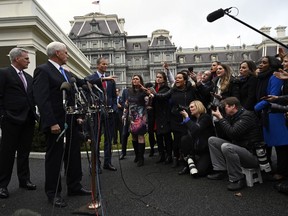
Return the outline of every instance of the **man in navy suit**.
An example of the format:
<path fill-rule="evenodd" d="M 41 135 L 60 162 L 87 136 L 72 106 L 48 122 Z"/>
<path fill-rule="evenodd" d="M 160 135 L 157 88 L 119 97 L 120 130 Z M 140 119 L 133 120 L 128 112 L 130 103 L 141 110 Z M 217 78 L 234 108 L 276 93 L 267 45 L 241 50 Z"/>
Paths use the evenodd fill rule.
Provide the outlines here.
<path fill-rule="evenodd" d="M 68 53 L 65 44 L 58 42 L 51 42 L 46 49 L 49 60 L 48 62 L 37 67 L 34 72 L 33 88 L 35 101 L 40 113 L 40 124 L 41 130 L 45 133 L 47 150 L 46 148 L 45 165 L 45 191 L 49 202 L 57 207 L 64 207 L 67 205 L 61 196 L 61 166 L 64 158 L 64 163 L 66 178 L 66 182 L 68 190 L 68 196 L 83 195 L 89 195 L 92 193 L 84 189 L 81 184 L 82 174 L 80 148 L 79 128 L 77 128 L 77 121 L 80 121 L 73 115 L 67 115 L 63 106 L 63 98 L 61 88 L 63 82 L 69 83 L 71 80 L 72 74 L 60 66 L 66 64 L 68 57 Z M 67 102 L 67 106 L 74 106 L 75 101 L 71 92 L 67 90 L 66 94 Z M 66 143 L 62 136 L 58 141 L 59 134 L 65 129 L 65 128 L 65 124 L 67 124 L 68 128 L 66 132 Z"/>
<path fill-rule="evenodd" d="M 97 145 L 99 146 L 100 142 L 102 127 L 104 130 L 104 163 L 103 168 L 111 171 L 115 171 L 117 170 L 111 163 L 112 150 L 111 152 L 112 144 L 112 138 L 114 134 L 114 127 L 113 112 L 116 112 L 117 107 L 116 85 L 115 80 L 116 76 L 108 76 L 105 74 L 107 70 L 108 64 L 108 59 L 102 57 L 97 60 L 97 70 L 94 74 L 87 77 L 85 79 L 90 82 L 95 84 L 98 90 L 94 86 L 93 90 L 99 95 L 102 100 L 103 101 L 99 102 L 107 108 L 101 111 L 100 119 L 96 119 L 95 129 L 96 131 L 95 136 L 96 134 Z M 99 173 L 103 172 L 100 167 L 100 162 L 98 159 L 98 164 L 97 168 Z M 98 121 L 100 121 L 100 128 L 96 127 L 98 126 Z"/>
<path fill-rule="evenodd" d="M 29 158 L 30 151 L 33 138 L 36 117 L 35 106 L 33 101 L 32 86 L 32 76 L 22 70 L 28 69 L 29 61 L 28 51 L 21 48 L 14 48 L 10 51 L 9 56 L 11 63 L 9 67 L 0 69 L 0 112 L 1 120 L 0 120 L 2 132 L 2 139 L 0 145 L 0 198 L 9 198 L 9 193 L 7 187 L 10 181 L 12 173 L 15 155 L 16 150 L 17 152 L 17 173 L 20 187 L 30 190 L 35 190 L 36 186 L 30 181 Z"/>

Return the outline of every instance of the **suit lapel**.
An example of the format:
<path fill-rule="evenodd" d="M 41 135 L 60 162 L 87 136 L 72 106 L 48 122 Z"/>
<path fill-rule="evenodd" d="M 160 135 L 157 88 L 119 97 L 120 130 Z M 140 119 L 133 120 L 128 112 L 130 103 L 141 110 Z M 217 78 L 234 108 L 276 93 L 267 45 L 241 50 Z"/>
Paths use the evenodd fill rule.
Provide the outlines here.
<path fill-rule="evenodd" d="M 63 82 L 67 82 L 65 78 L 61 73 L 52 63 L 48 61 L 48 63 L 47 63 L 51 69 L 51 70 L 57 79 L 59 79 L 59 81 L 63 83 Z M 68 76 L 66 72 L 67 78 Z M 69 78 L 68 79 L 69 81 Z"/>
<path fill-rule="evenodd" d="M 23 83 L 16 70 L 11 66 L 10 69 L 10 71 L 12 75 L 19 85 L 24 92 L 26 93 L 26 91 Z M 26 79 L 26 76 L 25 77 Z"/>

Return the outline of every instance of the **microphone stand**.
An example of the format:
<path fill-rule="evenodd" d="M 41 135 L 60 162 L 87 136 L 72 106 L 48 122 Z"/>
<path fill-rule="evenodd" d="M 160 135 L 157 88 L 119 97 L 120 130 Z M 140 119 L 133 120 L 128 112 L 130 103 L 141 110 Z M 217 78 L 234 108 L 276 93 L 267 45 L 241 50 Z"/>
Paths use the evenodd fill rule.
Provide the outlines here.
<path fill-rule="evenodd" d="M 98 108 L 98 104 L 102 103 L 101 102 L 99 98 L 91 90 L 90 94 L 91 98 L 91 105 L 85 98 L 85 105 L 82 104 L 81 110 L 83 114 L 85 114 L 87 118 L 87 121 L 89 129 L 91 142 L 91 164 L 90 168 L 91 180 L 91 195 L 92 201 L 87 204 L 86 205 L 81 207 L 76 211 L 74 213 L 85 215 L 99 215 L 97 211 L 97 209 L 101 207 L 101 198 L 99 201 L 100 185 L 99 181 L 98 164 L 99 160 L 98 149 L 99 148 L 95 133 L 95 121 L 97 124 L 97 118 L 98 120 L 97 114 L 101 113 L 100 112 L 100 108 Z M 97 180 L 98 184 L 95 184 Z M 99 135 L 100 136 L 101 132 Z"/>
<path fill-rule="evenodd" d="M 224 13 L 228 16 L 244 25 L 259 33 L 264 36 L 271 40 L 287 49 L 288 49 L 288 46 L 279 41 L 264 33 L 255 28 L 248 24 L 243 21 L 242 21 L 234 16 L 229 14 L 230 12 L 230 10 L 224 10 Z"/>

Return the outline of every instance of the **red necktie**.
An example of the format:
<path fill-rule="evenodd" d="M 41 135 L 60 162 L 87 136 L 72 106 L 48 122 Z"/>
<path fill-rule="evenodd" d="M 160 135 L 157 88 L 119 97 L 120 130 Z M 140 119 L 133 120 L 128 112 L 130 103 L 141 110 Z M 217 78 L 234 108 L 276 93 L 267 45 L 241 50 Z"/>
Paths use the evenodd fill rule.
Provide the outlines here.
<path fill-rule="evenodd" d="M 107 86 L 106 85 L 106 81 L 102 81 L 102 85 L 105 90 Z M 104 76 L 104 75 L 102 75 L 101 77 L 103 80 Z"/>

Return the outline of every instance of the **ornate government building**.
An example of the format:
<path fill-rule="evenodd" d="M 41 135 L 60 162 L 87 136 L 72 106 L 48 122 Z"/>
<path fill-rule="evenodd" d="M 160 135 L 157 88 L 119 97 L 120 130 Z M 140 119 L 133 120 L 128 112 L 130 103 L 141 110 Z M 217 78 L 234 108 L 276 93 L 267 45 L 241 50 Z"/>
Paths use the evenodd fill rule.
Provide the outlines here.
<path fill-rule="evenodd" d="M 230 65 L 237 73 L 240 62 L 248 59 L 257 60 L 264 55 L 274 55 L 277 53 L 278 45 L 264 37 L 261 44 L 236 46 L 212 47 L 177 48 L 171 40 L 171 36 L 168 30 L 160 29 L 153 31 L 150 38 L 146 35 L 128 36 L 124 29 L 125 20 L 115 15 L 107 15 L 99 13 L 91 13 L 84 16 L 74 17 L 74 21 L 71 21 L 71 30 L 68 36 L 85 55 L 91 63 L 91 69 L 95 71 L 97 58 L 104 56 L 108 58 L 110 63 L 109 69 L 110 73 L 118 76 L 117 84 L 121 88 L 129 84 L 133 74 L 141 74 L 146 82 L 154 82 L 157 71 L 162 70 L 162 66 L 164 62 L 168 63 L 173 74 L 180 70 L 185 69 L 192 65 L 196 72 L 206 70 L 210 68 L 211 62 L 216 60 Z M 277 39 L 284 43 L 288 44 L 288 38 L 285 34 L 286 26 L 279 26 L 275 29 L 277 32 Z M 270 27 L 264 27 L 259 30 L 270 35 Z"/>
<path fill-rule="evenodd" d="M 277 55 L 278 45 L 264 36 L 259 44 L 250 45 L 215 47 L 212 45 L 209 47 L 199 47 L 187 48 L 177 47 L 171 40 L 172 37 L 168 30 L 160 29 L 153 31 L 150 36 L 144 35 L 140 35 L 130 36 L 125 30 L 125 18 L 119 18 L 114 14 L 108 15 L 97 13 L 92 13 L 82 16 L 76 16 L 71 23 L 71 29 L 68 35 L 53 21 L 53 15 L 49 15 L 35 0 L 6 0 L 0 2 L 0 68 L 10 64 L 9 59 L 7 55 L 10 49 L 16 46 L 26 48 L 29 52 L 29 57 L 31 62 L 27 71 L 32 75 L 36 66 L 47 61 L 46 50 L 46 46 L 52 41 L 59 41 L 66 44 L 69 54 L 69 60 L 67 64 L 71 71 L 80 77 L 84 77 L 92 73 L 96 70 L 96 62 L 97 58 L 104 56 L 109 59 L 109 73 L 118 76 L 117 84 L 119 88 L 123 88 L 130 84 L 130 81 L 133 74 L 141 74 L 146 82 L 154 82 L 156 74 L 162 67 L 164 62 L 168 63 L 173 74 L 190 66 L 193 66 L 196 72 L 206 70 L 210 68 L 211 62 L 216 60 L 231 65 L 237 73 L 240 61 L 246 59 L 257 60 L 264 55 Z M 288 38 L 285 33 L 286 26 L 279 26 L 275 28 L 277 35 L 276 39 L 285 44 L 288 44 Z M 264 27 L 259 30 L 269 35 L 272 27 Z"/>

